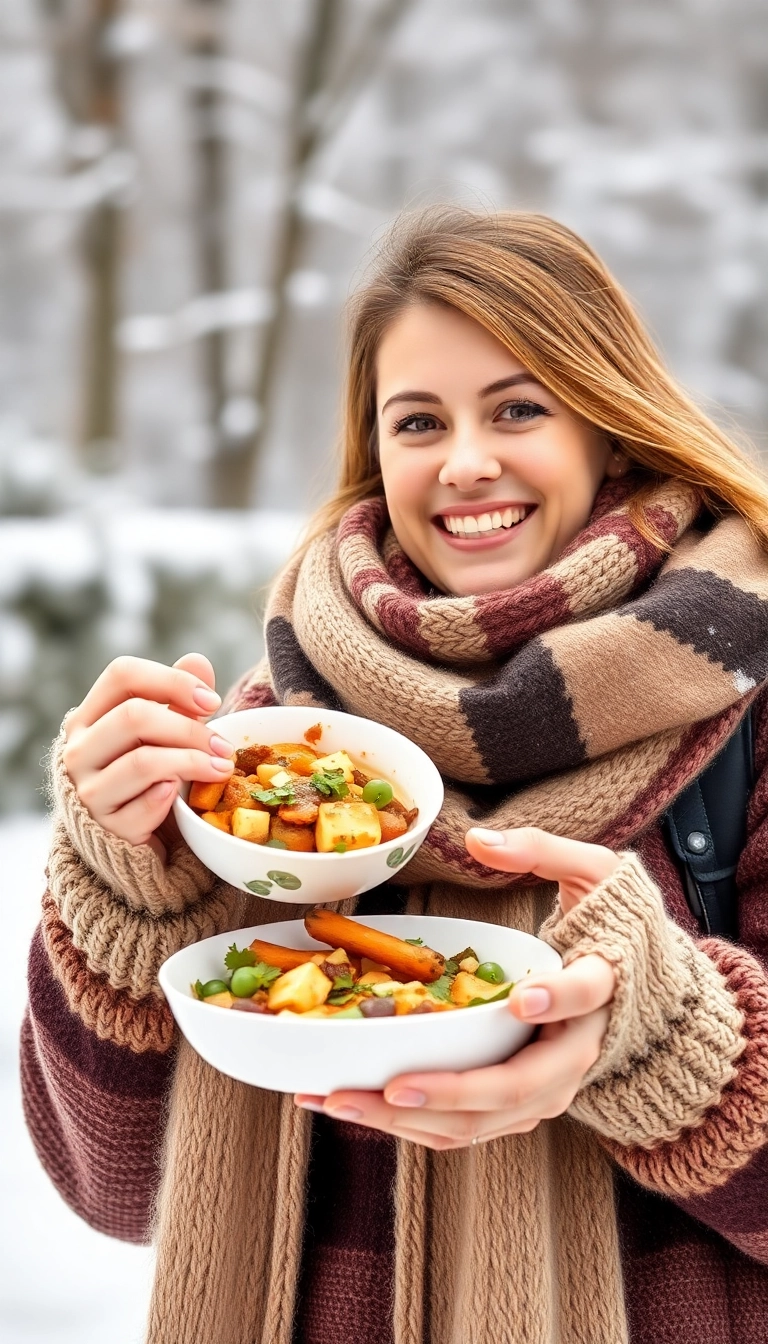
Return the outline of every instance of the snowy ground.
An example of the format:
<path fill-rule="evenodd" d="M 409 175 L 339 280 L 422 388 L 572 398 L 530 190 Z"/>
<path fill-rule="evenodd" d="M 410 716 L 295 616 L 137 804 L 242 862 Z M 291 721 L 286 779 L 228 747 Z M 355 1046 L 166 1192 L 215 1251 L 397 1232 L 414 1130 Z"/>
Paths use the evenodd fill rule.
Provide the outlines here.
<path fill-rule="evenodd" d="M 5 894 L 2 1016 L 0 1020 L 0 1112 L 3 1116 L 0 1170 L 0 1337 L 4 1344 L 116 1344 L 138 1344 L 142 1338 L 152 1271 L 152 1251 L 114 1241 L 88 1228 L 63 1203 L 41 1169 L 23 1123 L 18 1076 L 18 1033 L 25 1002 L 25 966 L 27 949 L 37 918 L 50 825 L 45 817 L 23 816 L 0 818 L 0 866 Z"/>

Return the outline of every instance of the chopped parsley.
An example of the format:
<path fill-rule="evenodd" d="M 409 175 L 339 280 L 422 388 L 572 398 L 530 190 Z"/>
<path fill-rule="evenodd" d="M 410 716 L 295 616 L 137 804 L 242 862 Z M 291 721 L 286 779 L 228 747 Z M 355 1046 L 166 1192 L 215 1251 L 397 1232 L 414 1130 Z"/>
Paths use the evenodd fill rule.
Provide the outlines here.
<path fill-rule="evenodd" d="M 250 790 L 252 798 L 268 806 L 293 805 L 296 800 L 294 789 L 292 783 L 275 788 L 263 790 Z"/>
<path fill-rule="evenodd" d="M 225 964 L 229 970 L 234 971 L 242 967 L 251 967 L 256 965 L 256 956 L 250 948 L 238 949 L 234 941 L 224 958 Z"/>
<path fill-rule="evenodd" d="M 348 795 L 349 789 L 344 776 L 344 771 L 340 769 L 330 770 L 324 770 L 312 773 L 310 782 L 321 794 L 327 797 L 342 798 Z"/>
<path fill-rule="evenodd" d="M 404 941 L 410 945 L 418 947 L 424 946 L 423 938 L 417 937 L 419 938 L 406 938 Z"/>
<path fill-rule="evenodd" d="M 450 992 L 453 980 L 451 975 L 444 973 L 435 981 L 427 984 L 426 988 L 433 997 L 441 1001 L 447 1002 L 450 998 Z"/>

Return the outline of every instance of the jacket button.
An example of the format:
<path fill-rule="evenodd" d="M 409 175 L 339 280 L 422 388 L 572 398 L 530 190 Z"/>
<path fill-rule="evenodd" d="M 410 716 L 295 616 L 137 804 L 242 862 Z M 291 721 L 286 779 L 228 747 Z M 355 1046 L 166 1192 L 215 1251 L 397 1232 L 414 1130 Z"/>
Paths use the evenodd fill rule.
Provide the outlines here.
<path fill-rule="evenodd" d="M 701 854 L 708 848 L 708 842 L 707 838 L 702 832 L 694 831 L 689 834 L 686 841 L 687 847 L 692 853 Z"/>

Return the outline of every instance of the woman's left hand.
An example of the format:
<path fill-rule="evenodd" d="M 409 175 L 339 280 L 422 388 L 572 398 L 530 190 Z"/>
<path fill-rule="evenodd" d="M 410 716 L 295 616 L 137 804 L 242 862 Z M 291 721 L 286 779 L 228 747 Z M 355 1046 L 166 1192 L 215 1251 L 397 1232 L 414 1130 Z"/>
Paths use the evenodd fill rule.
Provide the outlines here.
<path fill-rule="evenodd" d="M 518 983 L 509 998 L 509 1010 L 520 1019 L 540 1026 L 536 1040 L 503 1064 L 460 1073 L 432 1072 L 403 1075 L 392 1080 L 382 1092 L 340 1091 L 325 1097 L 298 1095 L 297 1105 L 387 1132 L 437 1150 L 456 1148 L 508 1134 L 532 1131 L 540 1121 L 566 1112 L 601 1050 L 615 988 L 615 974 L 610 964 L 596 953 L 580 957 L 559 973 L 532 976 Z M 559 883 L 560 904 L 565 913 L 615 871 L 620 857 L 606 848 L 559 837 L 531 827 L 503 832 L 469 830 L 465 843 L 472 856 L 489 867 L 508 872 L 530 873 Z"/>

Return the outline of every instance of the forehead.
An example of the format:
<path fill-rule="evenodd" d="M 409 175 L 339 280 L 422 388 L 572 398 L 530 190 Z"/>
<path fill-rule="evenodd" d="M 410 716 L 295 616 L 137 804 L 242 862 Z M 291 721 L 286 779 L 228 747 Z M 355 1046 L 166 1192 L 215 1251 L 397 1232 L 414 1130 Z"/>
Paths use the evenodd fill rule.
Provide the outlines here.
<path fill-rule="evenodd" d="M 408 307 L 398 314 L 386 330 L 378 348 L 376 364 L 377 393 L 384 399 L 402 386 L 434 391 L 449 390 L 459 377 L 462 384 L 475 381 L 478 387 L 495 379 L 525 372 L 524 367 L 498 339 L 478 322 L 455 309 L 441 304 L 418 303 Z"/>

